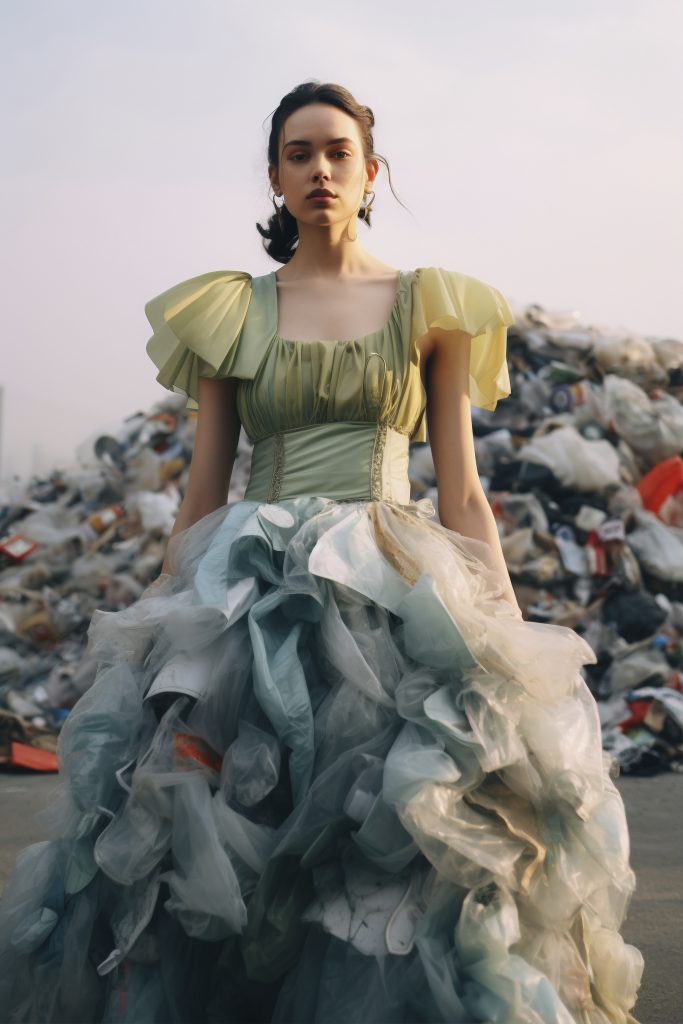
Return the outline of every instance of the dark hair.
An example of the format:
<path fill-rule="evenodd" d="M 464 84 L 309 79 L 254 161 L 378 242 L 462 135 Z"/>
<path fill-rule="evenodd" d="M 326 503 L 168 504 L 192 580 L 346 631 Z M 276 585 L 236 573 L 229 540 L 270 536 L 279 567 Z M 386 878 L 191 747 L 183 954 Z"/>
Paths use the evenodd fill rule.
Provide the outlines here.
<path fill-rule="evenodd" d="M 314 103 L 325 103 L 337 107 L 355 119 L 359 126 L 365 161 L 373 157 L 384 164 L 388 172 L 390 188 L 395 197 L 401 203 L 393 188 L 388 161 L 374 150 L 373 128 L 375 124 L 374 112 L 367 106 L 359 104 L 347 89 L 338 84 L 309 81 L 297 86 L 284 96 L 273 113 L 267 150 L 268 164 L 279 167 L 278 146 L 281 128 L 289 115 L 304 106 Z M 296 219 L 284 205 L 278 207 L 272 198 L 275 212 L 271 215 L 265 228 L 257 221 L 256 228 L 263 238 L 263 245 L 269 256 L 281 263 L 287 263 L 294 253 L 298 239 L 298 228 Z M 370 207 L 359 209 L 358 216 L 370 227 Z"/>

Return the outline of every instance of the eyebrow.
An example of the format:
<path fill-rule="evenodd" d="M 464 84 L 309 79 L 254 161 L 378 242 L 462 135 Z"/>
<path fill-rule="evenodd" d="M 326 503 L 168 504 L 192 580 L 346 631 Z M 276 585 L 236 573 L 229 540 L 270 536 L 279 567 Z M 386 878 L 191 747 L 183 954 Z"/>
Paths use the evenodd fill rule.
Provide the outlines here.
<path fill-rule="evenodd" d="M 309 146 L 312 144 L 307 140 L 293 139 L 284 144 L 283 149 L 289 146 L 295 145 L 298 146 Z M 353 144 L 353 140 L 346 137 L 342 137 L 328 140 L 327 145 L 343 143 L 349 143 Z"/>

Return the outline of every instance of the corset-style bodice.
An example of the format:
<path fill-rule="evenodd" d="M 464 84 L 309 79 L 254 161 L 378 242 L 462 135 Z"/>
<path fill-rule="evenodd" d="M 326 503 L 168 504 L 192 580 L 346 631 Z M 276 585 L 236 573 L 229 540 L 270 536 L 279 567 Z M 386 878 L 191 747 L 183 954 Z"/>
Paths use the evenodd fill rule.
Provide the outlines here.
<path fill-rule="evenodd" d="M 424 412 L 426 399 L 420 376 L 417 350 L 410 351 L 411 273 L 401 272 L 389 320 L 378 330 L 358 339 L 302 341 L 281 338 L 277 333 L 276 281 L 273 273 L 253 281 L 257 301 L 244 324 L 242 344 L 248 344 L 251 335 L 269 339 L 254 378 L 241 381 L 238 387 L 238 411 L 247 435 L 254 442 L 251 473 L 245 498 L 270 501 L 306 493 L 340 499 L 382 499 L 409 502 L 408 445 Z"/>

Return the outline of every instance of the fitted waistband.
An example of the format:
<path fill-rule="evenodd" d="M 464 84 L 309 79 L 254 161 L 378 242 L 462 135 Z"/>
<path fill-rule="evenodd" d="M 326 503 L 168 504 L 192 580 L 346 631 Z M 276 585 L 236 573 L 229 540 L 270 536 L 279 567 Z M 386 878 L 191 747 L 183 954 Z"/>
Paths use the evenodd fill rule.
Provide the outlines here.
<path fill-rule="evenodd" d="M 244 499 L 271 502 L 283 498 L 312 495 L 342 500 L 388 500 L 407 504 L 410 499 L 410 484 L 408 475 L 409 449 L 408 436 L 384 424 L 342 421 L 329 423 L 321 423 L 272 434 L 254 442 L 249 481 L 244 495 Z"/>

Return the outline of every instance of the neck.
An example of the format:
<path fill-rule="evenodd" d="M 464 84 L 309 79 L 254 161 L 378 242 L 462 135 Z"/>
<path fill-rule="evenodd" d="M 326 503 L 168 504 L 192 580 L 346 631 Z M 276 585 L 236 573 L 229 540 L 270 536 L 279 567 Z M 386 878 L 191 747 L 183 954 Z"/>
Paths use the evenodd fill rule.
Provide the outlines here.
<path fill-rule="evenodd" d="M 370 255 L 360 244 L 358 240 L 349 238 L 349 225 L 338 223 L 320 226 L 301 223 L 299 227 L 299 241 L 292 259 L 288 262 L 286 275 L 304 278 L 319 277 L 351 277 L 361 275 L 372 267 L 374 262 Z M 351 223 L 351 234 L 355 233 L 359 226 Z"/>

